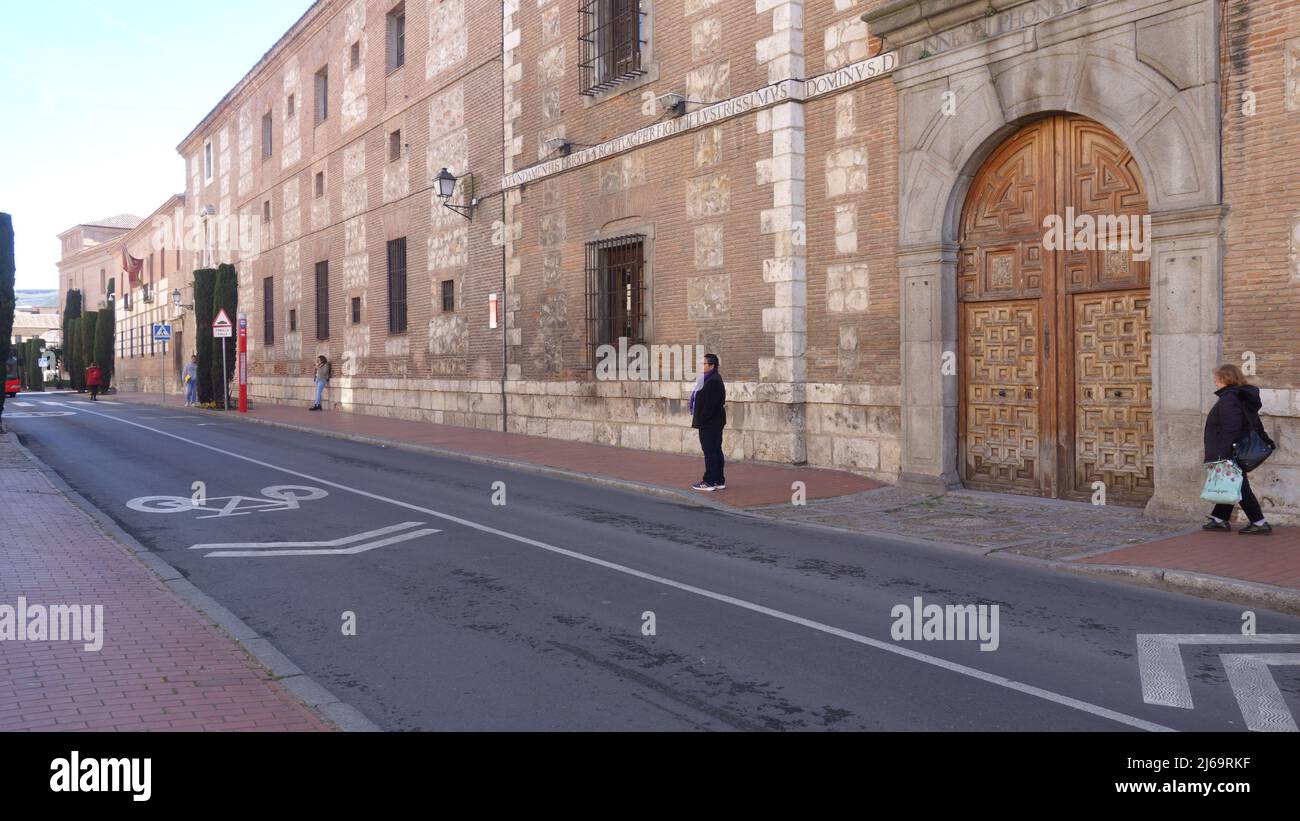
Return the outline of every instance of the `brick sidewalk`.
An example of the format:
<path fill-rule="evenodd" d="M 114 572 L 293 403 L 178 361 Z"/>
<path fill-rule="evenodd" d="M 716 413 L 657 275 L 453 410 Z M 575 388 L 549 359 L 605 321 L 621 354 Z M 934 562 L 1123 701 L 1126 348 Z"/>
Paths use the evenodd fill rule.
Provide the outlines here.
<path fill-rule="evenodd" d="M 469 455 L 501 459 L 686 492 L 703 475 L 703 457 L 629 449 L 603 445 L 335 411 L 311 412 L 300 406 L 260 404 L 246 415 L 251 419 L 344 436 L 355 436 L 426 447 Z M 791 502 L 793 481 L 803 481 L 808 499 L 832 498 L 882 487 L 881 483 L 846 471 L 745 462 L 726 465 L 727 490 L 696 495 L 739 508 Z M 122 393 L 111 397 L 113 401 L 161 404 L 159 394 Z M 181 396 L 167 396 L 167 406 L 183 406 Z"/>
<path fill-rule="evenodd" d="M 30 606 L 103 605 L 103 646 L 98 652 L 85 650 L 82 641 L 0 641 L 0 731 L 29 730 L 73 731 L 220 730 L 275 730 L 318 731 L 331 730 L 234 642 L 164 587 L 160 579 L 95 525 L 88 516 L 59 491 L 13 443 L 11 434 L 0 434 L 0 509 L 4 510 L 4 529 L 0 536 L 0 604 L 16 609 L 21 596 Z"/>
<path fill-rule="evenodd" d="M 1075 560 L 1079 563 L 1117 565 L 1181 570 L 1300 590 L 1300 527 L 1274 525 L 1274 534 L 1267 536 L 1240 536 L 1236 533 L 1201 532 L 1164 539 Z M 1238 516 L 1233 528 L 1245 526 Z"/>

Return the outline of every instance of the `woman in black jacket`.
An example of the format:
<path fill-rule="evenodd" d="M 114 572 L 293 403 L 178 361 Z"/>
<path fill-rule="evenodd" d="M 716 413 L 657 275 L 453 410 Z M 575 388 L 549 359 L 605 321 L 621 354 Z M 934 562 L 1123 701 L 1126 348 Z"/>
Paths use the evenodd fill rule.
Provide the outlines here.
<path fill-rule="evenodd" d="M 1262 406 L 1258 388 L 1247 384 L 1239 368 L 1232 364 L 1224 364 L 1214 370 L 1217 401 L 1207 416 L 1204 432 L 1204 455 L 1206 463 L 1234 459 L 1234 445 L 1250 430 L 1258 425 L 1258 412 Z M 1272 532 L 1271 526 L 1266 522 L 1258 501 L 1253 493 L 1247 477 L 1243 475 L 1240 505 L 1250 523 L 1239 531 L 1239 535 L 1266 535 Z M 1233 504 L 1217 504 L 1203 529 L 1230 532 Z"/>

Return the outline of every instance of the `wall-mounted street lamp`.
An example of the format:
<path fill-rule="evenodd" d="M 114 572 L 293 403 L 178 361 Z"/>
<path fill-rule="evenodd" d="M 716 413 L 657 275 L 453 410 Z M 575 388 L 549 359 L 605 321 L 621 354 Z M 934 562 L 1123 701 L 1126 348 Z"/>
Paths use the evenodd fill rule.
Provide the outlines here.
<path fill-rule="evenodd" d="M 193 310 L 195 305 L 191 304 L 187 305 L 183 303 L 183 298 L 179 289 L 175 289 L 172 293 L 172 302 L 173 306 L 178 312 L 184 310 Z"/>
<path fill-rule="evenodd" d="M 468 220 L 472 220 L 474 208 L 479 204 L 479 200 L 475 195 L 475 180 L 473 174 L 467 172 L 463 178 L 457 178 L 445 166 L 434 180 L 438 197 L 442 200 L 445 207 L 463 216 Z M 467 189 L 462 195 L 468 200 L 468 205 L 455 204 L 449 201 L 455 193 L 457 185 L 460 179 L 465 180 L 462 188 Z"/>

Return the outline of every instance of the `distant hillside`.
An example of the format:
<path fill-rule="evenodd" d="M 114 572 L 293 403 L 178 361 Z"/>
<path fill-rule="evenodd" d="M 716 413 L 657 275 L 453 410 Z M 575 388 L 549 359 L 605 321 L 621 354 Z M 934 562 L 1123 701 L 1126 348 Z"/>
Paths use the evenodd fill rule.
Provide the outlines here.
<path fill-rule="evenodd" d="M 21 307 L 59 308 L 59 292 L 55 290 L 16 290 L 15 294 L 17 307 Z"/>

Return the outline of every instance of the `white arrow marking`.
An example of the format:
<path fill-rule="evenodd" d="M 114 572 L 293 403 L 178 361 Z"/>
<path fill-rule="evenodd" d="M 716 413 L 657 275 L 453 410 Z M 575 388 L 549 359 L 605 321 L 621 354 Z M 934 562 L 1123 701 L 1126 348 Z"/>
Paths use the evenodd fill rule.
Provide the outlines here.
<path fill-rule="evenodd" d="M 1137 638 L 1138 660 L 1145 703 L 1190 709 L 1194 706 L 1181 655 L 1181 644 L 1218 645 L 1279 644 L 1300 644 L 1300 634 L 1265 634 L 1250 636 L 1235 634 L 1218 635 L 1208 634 L 1139 634 Z"/>
<path fill-rule="evenodd" d="M 1300 654 L 1222 654 L 1221 657 L 1230 683 L 1248 729 L 1259 732 L 1298 732 L 1297 724 L 1292 716 L 1277 684 L 1268 668 L 1271 665 L 1300 665 Z"/>
<path fill-rule="evenodd" d="M 425 524 L 421 522 L 406 522 L 399 524 L 334 540 L 311 542 L 221 543 L 192 545 L 190 549 L 217 550 L 204 557 L 258 557 L 281 556 L 345 555 L 351 555 L 441 532 L 437 529 L 427 528 L 408 532 L 373 541 L 365 541 Z M 234 550 L 228 548 L 254 548 L 246 550 Z"/>

